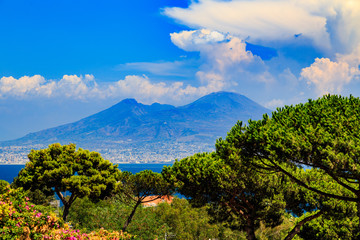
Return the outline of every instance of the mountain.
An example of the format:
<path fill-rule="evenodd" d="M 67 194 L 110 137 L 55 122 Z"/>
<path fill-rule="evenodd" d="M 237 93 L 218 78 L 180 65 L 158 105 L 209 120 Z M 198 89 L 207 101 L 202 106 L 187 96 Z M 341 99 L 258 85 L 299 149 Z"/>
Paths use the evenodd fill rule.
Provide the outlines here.
<path fill-rule="evenodd" d="M 270 111 L 246 97 L 235 93 L 225 92 L 217 92 L 205 96 L 187 105 L 178 107 L 157 103 L 146 105 L 139 103 L 134 99 L 126 99 L 105 110 L 75 122 L 29 134 L 22 138 L 12 141 L 8 141 L 7 144 L 21 146 L 39 144 L 49 144 L 55 142 L 65 143 L 74 142 L 79 146 L 93 150 L 112 152 L 127 151 L 126 155 L 133 156 L 137 151 L 139 161 L 144 155 L 149 155 L 149 150 L 155 156 L 161 156 L 160 152 L 169 151 L 175 153 L 176 151 L 186 153 L 212 150 L 217 138 L 226 136 L 226 134 L 238 120 L 245 121 L 252 119 L 260 119 L 262 115 Z"/>

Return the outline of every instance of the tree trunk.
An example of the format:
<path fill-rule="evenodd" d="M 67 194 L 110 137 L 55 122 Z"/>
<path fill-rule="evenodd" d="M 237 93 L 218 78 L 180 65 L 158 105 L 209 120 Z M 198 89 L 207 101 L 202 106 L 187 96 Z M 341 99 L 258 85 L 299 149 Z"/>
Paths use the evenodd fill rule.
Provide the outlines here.
<path fill-rule="evenodd" d="M 360 201 L 356 203 L 357 205 L 357 215 L 359 219 L 359 227 L 358 225 L 360 231 Z"/>
<path fill-rule="evenodd" d="M 246 234 L 247 236 L 246 235 L 247 240 L 256 240 L 255 231 L 255 224 L 253 219 L 249 218 L 247 220 L 247 226 L 245 228 Z"/>
<path fill-rule="evenodd" d="M 141 202 L 140 198 L 136 203 L 130 215 L 124 225 L 122 231 L 125 232 L 127 227 L 131 221 L 134 215 L 137 208 L 141 203 Z"/>
<path fill-rule="evenodd" d="M 66 222 L 67 216 L 69 214 L 69 210 L 72 204 L 77 198 L 78 197 L 74 194 L 71 195 L 68 201 L 66 199 L 62 193 L 55 187 L 55 191 L 59 198 L 63 204 L 64 205 L 64 209 L 62 219 L 63 217 L 64 222 Z"/>
<path fill-rule="evenodd" d="M 288 234 L 284 239 L 285 240 L 291 240 L 296 235 L 300 232 L 301 228 L 305 223 L 310 221 L 322 215 L 323 213 L 321 209 L 320 211 L 313 215 L 307 217 L 302 220 L 295 225 L 295 226 Z"/>
<path fill-rule="evenodd" d="M 70 205 L 68 204 L 65 205 L 64 203 L 64 209 L 62 219 L 63 217 L 64 222 L 66 222 L 67 216 L 69 213 Z"/>

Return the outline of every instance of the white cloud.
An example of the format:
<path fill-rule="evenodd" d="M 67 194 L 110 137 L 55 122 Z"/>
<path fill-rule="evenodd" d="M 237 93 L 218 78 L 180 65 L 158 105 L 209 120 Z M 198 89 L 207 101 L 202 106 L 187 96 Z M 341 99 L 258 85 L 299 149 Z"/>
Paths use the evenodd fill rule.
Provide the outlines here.
<path fill-rule="evenodd" d="M 86 74 L 85 77 L 81 76 L 80 77 L 76 75 L 64 75 L 62 79 L 56 84 L 56 89 L 57 93 L 70 98 L 83 99 L 88 98 L 88 97 L 93 95 L 97 95 L 99 91 L 98 86 L 94 79 L 93 75 Z"/>
<path fill-rule="evenodd" d="M 86 74 L 85 76 L 69 75 L 65 75 L 59 80 L 46 80 L 43 76 L 37 75 L 30 77 L 26 76 L 16 79 L 13 77 L 2 77 L 0 80 L 0 97 L 5 98 L 13 97 L 23 99 L 30 99 L 36 97 L 55 98 L 59 97 L 64 98 L 82 100 L 86 101 L 100 99 L 121 99 L 130 97 L 135 98 L 139 101 L 145 103 L 151 103 L 155 102 L 166 103 L 181 104 L 185 101 L 190 101 L 202 96 L 218 90 L 219 87 L 217 81 L 208 84 L 204 86 L 196 87 L 190 85 L 186 85 L 182 82 L 174 82 L 170 84 L 163 82 L 154 83 L 146 76 L 128 75 L 123 79 L 113 83 L 104 84 L 98 85 L 93 75 Z"/>
<path fill-rule="evenodd" d="M 216 31 L 211 31 L 206 29 L 202 29 L 197 31 L 196 30 L 192 31 L 183 31 L 179 33 L 174 33 L 170 34 L 172 42 L 177 46 L 182 49 L 186 51 L 198 51 L 202 49 L 203 48 L 208 48 L 209 43 L 210 44 L 216 44 L 220 42 L 222 42 L 230 38 L 221 33 Z"/>
<path fill-rule="evenodd" d="M 25 95 L 39 94 L 40 95 L 47 95 L 51 94 L 51 82 L 47 85 L 43 85 L 45 82 L 45 78 L 39 75 L 35 75 L 31 77 L 27 76 L 24 76 L 18 79 L 15 78 L 11 76 L 9 77 L 2 77 L 0 80 L 0 96 L 4 97 L 7 96 L 15 96 L 19 97 Z"/>
<path fill-rule="evenodd" d="M 228 32 L 243 39 L 247 39 L 254 43 L 259 42 L 271 42 L 280 40 L 283 41 L 294 39 L 294 35 L 301 33 L 304 37 L 312 39 L 316 45 L 322 48 L 330 46 L 329 37 L 326 31 L 326 18 L 322 16 L 309 12 L 300 1 L 278 0 L 261 0 L 257 1 L 249 0 L 220 1 L 214 0 L 201 0 L 196 2 L 192 2 L 189 8 L 168 8 L 164 9 L 165 15 L 175 19 L 181 23 L 196 29 L 200 29 L 204 28 L 214 30 L 221 32 Z"/>
<path fill-rule="evenodd" d="M 278 99 L 272 99 L 272 100 L 268 102 L 264 105 L 265 107 L 273 110 L 277 108 L 278 107 L 283 107 L 285 104 L 284 100 Z"/>
<path fill-rule="evenodd" d="M 302 69 L 301 75 L 302 79 L 306 80 L 309 85 L 315 85 L 318 95 L 321 95 L 329 93 L 335 94 L 340 94 L 344 86 L 350 83 L 354 79 L 358 77 L 360 73 L 359 68 L 350 66 L 347 62 L 343 61 L 334 62 L 327 58 L 316 58 L 314 63 L 309 67 Z"/>
<path fill-rule="evenodd" d="M 206 86 L 196 87 L 189 85 L 185 86 L 183 82 L 176 82 L 169 84 L 162 82 L 156 83 L 152 83 L 148 77 L 144 76 L 129 75 L 124 79 L 117 82 L 109 85 L 107 89 L 104 89 L 104 93 L 106 96 L 117 97 L 134 97 L 139 101 L 145 103 L 151 103 L 155 102 L 166 103 L 180 103 L 189 100 L 193 100 L 198 97 L 208 94 L 216 90 L 211 84 Z"/>
<path fill-rule="evenodd" d="M 86 99 L 89 95 L 97 93 L 98 89 L 93 75 L 86 74 L 85 76 L 69 75 L 64 75 L 61 80 L 57 81 L 53 80 L 47 80 L 42 76 L 38 75 L 30 76 L 24 76 L 17 79 L 11 76 L 9 77 L 2 77 L 0 80 L 0 97 L 4 98 L 7 97 L 26 98 L 35 97 L 63 97 L 79 99 Z"/>
<path fill-rule="evenodd" d="M 288 44 L 289 41 L 302 41 L 295 38 L 295 34 L 301 34 L 302 39 L 310 39 L 315 47 L 329 53 L 349 53 L 360 42 L 360 30 L 359 26 L 360 18 L 360 1 L 356 0 L 243 0 L 221 1 L 215 0 L 201 0 L 197 1 L 193 1 L 188 8 L 183 8 L 173 7 L 164 9 L 164 14 L 187 26 L 196 29 L 200 29 L 204 28 L 221 32 L 225 32 L 246 40 L 253 43 L 263 44 L 270 46 L 275 43 L 277 45 L 283 43 Z"/>
<path fill-rule="evenodd" d="M 199 51 L 202 63 L 196 75 L 202 86 L 207 86 L 217 91 L 230 89 L 240 83 L 249 79 L 260 81 L 263 81 L 267 78 L 263 78 L 266 68 L 263 62 L 259 57 L 255 56 L 249 51 L 246 50 L 246 43 L 242 40 L 229 34 L 223 34 L 216 31 L 201 29 L 202 30 L 186 31 L 170 34 L 173 43 L 180 48 L 186 51 Z"/>
<path fill-rule="evenodd" d="M 213 0 L 192 1 L 187 8 L 170 7 L 163 10 L 164 14 L 178 22 L 194 29 L 193 31 L 186 31 L 171 34 L 171 38 L 174 44 L 186 51 L 199 51 L 203 61 L 202 65 L 196 75 L 202 84 L 217 82 L 217 86 L 226 90 L 236 86 L 238 90 L 244 88 L 253 95 L 257 86 L 259 92 L 274 94 L 281 94 L 290 101 L 291 96 L 299 96 L 298 92 L 307 92 L 302 98 L 312 97 L 315 91 L 317 96 L 327 93 L 342 93 L 345 87 L 354 81 L 360 78 L 359 70 L 360 58 L 360 0 L 231 0 L 227 1 Z M 247 50 L 245 40 L 256 45 L 271 47 L 277 51 L 278 55 L 270 60 L 264 61 Z M 230 44 L 236 45 L 237 52 L 231 50 Z M 268 101 L 269 107 L 274 102 Z M 311 92 L 305 89 L 310 86 Z M 275 96 L 266 96 L 271 99 Z M 309 66 L 310 61 L 314 62 Z M 285 74 L 287 70 L 290 74 Z"/>

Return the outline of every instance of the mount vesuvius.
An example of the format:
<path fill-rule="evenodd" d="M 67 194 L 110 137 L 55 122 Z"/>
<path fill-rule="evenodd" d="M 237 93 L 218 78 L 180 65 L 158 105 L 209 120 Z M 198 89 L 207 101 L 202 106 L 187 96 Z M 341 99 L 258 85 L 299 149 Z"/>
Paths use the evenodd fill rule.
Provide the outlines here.
<path fill-rule="evenodd" d="M 22 138 L 11 141 L 3 142 L 2 146 L 6 145 L 19 146 L 45 145 L 57 142 L 64 144 L 71 142 L 80 147 L 99 152 L 106 158 L 114 162 L 150 162 L 169 161 L 191 155 L 196 152 L 210 151 L 214 148 L 215 140 L 220 137 L 225 137 L 227 133 L 238 120 L 246 122 L 250 119 L 260 119 L 264 113 L 270 114 L 269 110 L 242 95 L 229 92 L 217 92 L 205 96 L 187 105 L 178 107 L 157 103 L 146 105 L 139 103 L 134 99 L 126 99 L 105 110 L 75 122 L 29 134 Z"/>

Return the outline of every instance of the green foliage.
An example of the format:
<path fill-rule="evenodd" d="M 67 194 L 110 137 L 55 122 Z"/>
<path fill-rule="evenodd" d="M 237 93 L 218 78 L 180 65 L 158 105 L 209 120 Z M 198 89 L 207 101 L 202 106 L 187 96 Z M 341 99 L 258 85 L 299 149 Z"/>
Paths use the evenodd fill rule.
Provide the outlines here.
<path fill-rule="evenodd" d="M 86 229 L 87 232 L 102 228 L 109 230 L 117 230 L 122 228 L 133 208 L 133 205 L 124 204 L 124 203 L 116 198 L 104 200 L 94 203 L 85 198 L 74 203 L 73 211 L 69 214 L 69 219 L 76 228 Z M 144 208 L 140 206 L 137 212 L 134 216 L 132 222 L 127 229 L 127 232 L 138 236 L 142 239 L 156 239 L 157 237 L 164 236 L 166 227 L 165 223 L 157 218 L 155 212 L 150 208 Z"/>
<path fill-rule="evenodd" d="M 72 203 L 78 198 L 82 198 L 88 196 L 91 200 L 96 201 L 110 195 L 115 188 L 116 183 L 120 180 L 120 172 L 115 165 L 104 159 L 98 153 L 80 149 L 76 150 L 76 146 L 72 144 L 62 146 L 59 144 L 51 144 L 48 149 L 36 150 L 32 150 L 28 156 L 30 161 L 26 164 L 25 168 L 21 170 L 17 178 L 14 179 L 15 186 L 20 186 L 27 190 L 34 191 L 39 190 L 49 196 L 54 190 L 64 205 L 64 212 L 63 217 L 65 221 Z M 68 199 L 64 197 L 63 192 L 67 191 L 71 193 Z"/>
<path fill-rule="evenodd" d="M 0 194 L 2 194 L 6 192 L 10 184 L 6 181 L 4 180 L 0 180 Z"/>
<path fill-rule="evenodd" d="M 273 171 L 282 173 L 284 177 L 289 178 L 296 186 L 287 185 L 286 202 L 289 209 L 299 216 L 305 211 L 319 209 L 326 219 L 337 215 L 337 219 L 344 219 L 349 215 L 360 214 L 355 208 L 346 202 L 354 202 L 360 207 L 359 191 L 360 173 L 359 157 L 360 153 L 360 117 L 359 113 L 360 99 L 351 96 L 348 98 L 329 95 L 314 101 L 310 99 L 307 103 L 294 106 L 286 106 L 273 112 L 271 119 L 266 114 L 261 121 L 250 121 L 248 126 L 243 127 L 241 123 L 235 125 L 226 138 L 225 147 L 217 146 L 217 152 L 222 156 L 240 155 L 248 165 L 252 165 L 260 171 Z M 310 171 L 301 171 L 303 165 L 314 168 Z M 353 234 L 357 232 L 357 228 L 352 228 Z"/>
<path fill-rule="evenodd" d="M 210 217 L 208 214 L 206 206 L 199 208 L 193 208 L 186 199 L 174 198 L 171 205 L 165 203 L 161 204 L 155 208 L 153 208 L 157 216 L 157 218 L 165 222 L 168 226 L 167 230 L 167 234 L 175 237 L 169 239 L 213 239 L 221 237 L 221 239 L 230 239 L 229 236 L 233 237 L 238 240 L 239 235 L 230 230 L 225 228 L 222 224 L 210 224 Z"/>
<path fill-rule="evenodd" d="M 262 173 L 251 167 L 244 164 L 240 154 L 221 155 L 217 152 L 215 153 L 194 154 L 196 155 L 175 162 L 172 167 L 165 167 L 162 173 L 166 179 L 174 185 L 177 191 L 189 198 L 194 205 L 200 206 L 210 202 L 212 217 L 221 222 L 228 222 L 230 226 L 239 230 L 246 230 L 249 239 L 255 239 L 255 231 L 260 225 L 261 221 L 267 226 L 274 227 L 282 223 L 282 216 L 285 212 L 285 204 L 281 189 L 281 180 L 277 174 L 268 174 Z M 217 144 L 217 148 L 227 148 L 228 144 L 221 140 Z"/>
<path fill-rule="evenodd" d="M 306 240 L 308 239 L 315 240 L 325 240 L 340 239 L 344 240 L 359 239 L 356 231 L 352 231 L 357 228 L 358 223 L 358 219 L 353 216 L 351 217 L 343 217 L 342 219 L 338 219 L 335 217 L 322 217 L 314 220 L 304 225 L 303 229 L 299 234 L 299 236 Z"/>
<path fill-rule="evenodd" d="M 29 191 L 31 190 L 26 191 L 26 193 L 32 203 L 39 205 L 48 206 L 50 205 L 50 202 L 55 200 L 55 198 L 53 194 L 52 195 L 48 195 L 43 192 L 47 192 L 45 191 L 41 191 L 40 189 L 36 189 L 32 191 Z"/>
<path fill-rule="evenodd" d="M 170 194 L 170 189 L 169 185 L 163 178 L 161 174 L 154 172 L 150 170 L 144 170 L 134 174 L 130 172 L 123 172 L 121 180 L 122 184 L 118 190 L 120 192 L 126 195 L 130 199 L 134 200 L 136 202 L 140 199 L 144 199 L 145 197 L 154 195 L 161 196 L 165 195 Z"/>
<path fill-rule="evenodd" d="M 244 233 L 237 231 L 233 231 L 222 224 L 213 224 L 209 223 L 210 217 L 207 212 L 207 207 L 193 208 L 186 199 L 182 199 L 174 198 L 172 205 L 165 203 L 160 204 L 156 207 L 144 207 L 140 206 L 133 218 L 132 223 L 127 227 L 127 232 L 136 236 L 140 239 L 163 239 L 167 233 L 167 239 L 208 239 L 212 238 L 227 239 L 245 239 Z M 69 215 L 69 219 L 74 227 L 84 229 L 88 232 L 101 228 L 109 230 L 114 230 L 121 229 L 128 216 L 134 208 L 124 203 L 116 198 L 104 200 L 97 203 L 93 203 L 85 198 L 74 203 L 73 209 Z"/>
<path fill-rule="evenodd" d="M 140 204 L 148 202 L 145 197 L 152 196 L 158 196 L 155 198 L 159 198 L 166 195 L 169 195 L 171 191 L 170 186 L 163 178 L 162 174 L 152 172 L 151 170 L 145 170 L 135 174 L 128 172 L 123 172 L 122 179 L 122 185 L 117 185 L 119 186 L 118 190 L 121 194 L 126 196 L 128 201 L 126 202 L 134 202 L 133 209 L 124 225 L 122 230 L 125 232 L 127 227 L 130 223 L 136 211 Z"/>
<path fill-rule="evenodd" d="M 358 184 L 360 177 L 360 164 L 358 160 L 360 157 L 360 117 L 359 113 L 360 105 L 360 99 L 350 96 L 349 98 L 332 95 L 334 96 L 327 95 L 317 100 L 310 100 L 304 104 L 299 104 L 295 106 L 286 106 L 272 113 L 272 119 L 265 116 L 263 120 L 250 122 L 246 132 L 247 137 L 246 144 L 241 144 L 251 156 L 255 152 L 260 159 L 266 159 L 267 163 L 272 165 L 273 168 L 280 170 L 279 165 L 283 162 L 294 166 L 305 165 L 319 169 L 337 182 L 336 191 L 330 192 L 334 189 L 325 189 L 319 181 L 312 186 L 306 186 L 311 190 L 323 195 L 341 200 L 359 202 L 357 195 L 359 189 Z M 296 183 L 301 185 L 301 181 Z"/>

